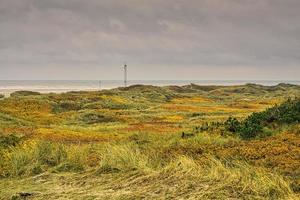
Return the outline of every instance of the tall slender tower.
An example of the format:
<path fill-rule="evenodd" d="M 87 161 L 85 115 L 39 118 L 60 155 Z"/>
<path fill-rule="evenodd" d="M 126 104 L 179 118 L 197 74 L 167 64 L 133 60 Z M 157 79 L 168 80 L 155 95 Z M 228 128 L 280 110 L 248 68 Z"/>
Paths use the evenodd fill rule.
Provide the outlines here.
<path fill-rule="evenodd" d="M 124 67 L 124 87 L 127 87 L 127 65 L 125 62 Z"/>

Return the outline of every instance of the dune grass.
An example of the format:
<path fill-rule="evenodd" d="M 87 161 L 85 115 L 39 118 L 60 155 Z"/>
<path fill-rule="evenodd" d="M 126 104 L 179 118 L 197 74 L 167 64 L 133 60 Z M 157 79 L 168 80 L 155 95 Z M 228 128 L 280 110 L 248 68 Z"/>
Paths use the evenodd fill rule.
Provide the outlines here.
<path fill-rule="evenodd" d="M 200 159 L 195 159 L 185 155 L 180 155 L 170 158 L 168 164 L 162 159 L 160 165 L 154 164 L 159 161 L 155 155 L 142 153 L 149 151 L 144 151 L 134 144 L 110 144 L 95 148 L 87 147 L 81 148 L 57 145 L 45 142 L 39 142 L 34 145 L 35 150 L 28 148 L 28 144 L 17 150 L 12 151 L 7 161 L 11 178 L 2 180 L 0 184 L 0 188 L 7 188 L 0 193 L 5 198 L 18 197 L 20 191 L 28 191 L 35 199 L 46 199 L 54 196 L 75 199 L 83 198 L 94 199 L 188 199 L 289 199 L 296 198 L 287 181 L 279 175 L 260 168 L 251 166 L 244 162 L 237 161 L 223 162 L 208 155 L 204 156 Z M 95 165 L 88 165 L 87 158 L 92 156 L 93 152 L 99 157 L 91 162 Z M 14 178 L 20 176 L 24 178 L 20 180 Z M 12 181 L 19 186 L 12 185 Z M 36 170 L 45 170 L 43 172 Z M 39 185 L 41 180 L 43 184 Z"/>
<path fill-rule="evenodd" d="M 240 120 L 246 119 L 251 113 L 261 111 L 283 101 L 289 97 L 296 97 L 300 95 L 299 86 L 281 85 L 268 87 L 249 84 L 241 86 L 199 86 L 195 85 L 162 87 L 146 86 L 135 86 L 110 90 L 87 92 L 72 92 L 60 94 L 38 94 L 21 92 L 0 101 L 0 199 L 24 199 L 24 194 L 28 195 L 27 199 L 250 199 L 299 199 L 300 184 L 299 177 L 299 149 L 300 133 L 299 123 L 284 125 L 272 124 L 266 131 L 272 133 L 267 138 L 245 141 L 238 135 L 226 131 L 225 127 L 217 127 L 216 123 L 223 123 L 230 115 Z M 201 132 L 198 127 L 205 127 Z M 182 132 L 187 136 L 182 138 Z"/>

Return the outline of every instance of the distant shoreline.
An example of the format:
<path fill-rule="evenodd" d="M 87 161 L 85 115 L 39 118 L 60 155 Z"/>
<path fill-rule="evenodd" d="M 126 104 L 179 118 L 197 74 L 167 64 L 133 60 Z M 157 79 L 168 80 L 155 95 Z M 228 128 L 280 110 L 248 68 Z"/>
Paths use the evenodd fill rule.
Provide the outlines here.
<path fill-rule="evenodd" d="M 96 80 L 22 80 L 0 80 L 0 94 L 7 96 L 16 91 L 31 91 L 43 93 L 60 93 L 72 91 L 95 91 L 107 89 L 107 90 L 116 88 L 123 87 L 123 80 L 105 80 L 100 83 Z M 129 81 L 129 85 L 142 85 L 165 86 L 181 86 L 193 84 L 207 86 L 207 85 L 224 86 L 230 86 L 250 84 L 256 84 L 266 86 L 274 86 L 283 83 L 296 85 L 300 85 L 300 81 L 257 81 L 253 80 L 253 81 L 244 80 L 238 81 L 234 80 L 230 81 L 212 80 L 172 80 L 157 80 L 133 81 Z"/>
<path fill-rule="evenodd" d="M 38 92 L 43 94 L 44 92 L 44 94 L 51 93 L 61 93 L 73 91 L 97 91 L 97 89 L 92 90 L 92 89 L 83 90 L 77 89 L 79 90 L 73 89 L 10 89 L 8 90 L 0 89 L 0 94 L 2 94 L 6 96 L 8 96 L 12 93 L 18 91 L 29 91 Z"/>

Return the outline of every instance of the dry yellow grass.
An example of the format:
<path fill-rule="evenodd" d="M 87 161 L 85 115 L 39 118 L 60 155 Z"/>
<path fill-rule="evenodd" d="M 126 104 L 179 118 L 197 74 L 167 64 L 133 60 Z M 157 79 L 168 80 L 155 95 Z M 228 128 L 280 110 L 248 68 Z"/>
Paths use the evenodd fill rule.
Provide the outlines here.
<path fill-rule="evenodd" d="M 18 197 L 19 191 L 26 191 L 32 194 L 30 199 L 58 199 L 62 198 L 69 199 L 147 199 L 188 199 L 192 200 L 199 199 L 283 199 L 297 199 L 285 181 L 279 175 L 268 173 L 260 169 L 250 167 L 242 163 L 238 163 L 232 167 L 228 167 L 216 160 L 211 158 L 202 163 L 198 163 L 187 157 L 179 157 L 161 170 L 147 170 L 147 159 L 142 162 L 139 160 L 135 160 L 134 156 L 141 156 L 137 154 L 129 156 L 130 162 L 122 157 L 116 155 L 123 150 L 119 149 L 121 151 L 113 152 L 111 160 L 114 163 L 108 162 L 111 166 L 119 167 L 121 171 L 113 170 L 115 171 L 101 171 L 102 173 L 89 172 L 81 174 L 68 173 L 52 174 L 47 173 L 26 179 L 18 180 L 16 186 L 16 179 L 6 180 L 0 183 L 0 189 L 5 184 L 7 190 L 0 190 L 3 199 L 9 198 L 13 196 Z M 128 153 L 132 155 L 131 151 L 124 150 Z"/>
<path fill-rule="evenodd" d="M 63 129 L 55 128 L 57 129 L 47 128 L 38 128 L 36 132 L 36 138 L 48 140 L 53 141 L 76 142 L 93 142 L 110 141 L 115 140 L 118 138 L 113 135 L 107 135 L 103 133 L 87 132 L 83 132 L 75 131 L 67 129 Z"/>
<path fill-rule="evenodd" d="M 195 96 L 196 97 L 192 97 L 186 98 L 188 97 L 180 98 L 176 98 L 172 99 L 172 103 L 179 104 L 185 104 L 189 103 L 187 104 L 194 103 L 211 103 L 215 101 L 213 100 L 205 97 L 201 97 Z"/>
<path fill-rule="evenodd" d="M 119 96 L 113 95 L 114 96 L 110 95 L 111 96 L 106 95 L 103 95 L 99 97 L 106 100 L 109 100 L 113 102 L 120 103 L 128 103 L 128 100 Z"/>
<path fill-rule="evenodd" d="M 177 92 L 164 88 L 140 86 L 129 88 L 95 92 L 75 92 L 60 94 L 51 94 L 27 97 L 9 98 L 0 101 L 0 136 L 7 136 L 13 134 L 24 136 L 20 142 L 0 149 L 0 199 L 18 199 L 21 191 L 32 193 L 28 199 L 250 199 L 297 199 L 295 192 L 299 191 L 299 155 L 299 126 L 294 126 L 296 131 L 268 138 L 264 140 L 242 141 L 238 136 L 229 134 L 222 129 L 211 129 L 198 133 L 196 128 L 208 122 L 224 122 L 229 116 L 243 118 L 255 111 L 260 111 L 281 101 L 285 97 L 279 97 L 279 92 L 274 93 L 267 91 L 258 93 L 266 96 L 257 96 L 256 92 L 246 90 L 246 94 L 234 87 L 234 94 L 219 88 L 216 93 L 204 90 L 191 90 L 185 87 L 175 88 Z M 183 131 L 193 136 L 181 138 Z M 0 141 L 6 145 L 7 139 L 15 139 L 3 137 Z M 289 94 L 294 94 L 293 90 L 289 90 Z"/>

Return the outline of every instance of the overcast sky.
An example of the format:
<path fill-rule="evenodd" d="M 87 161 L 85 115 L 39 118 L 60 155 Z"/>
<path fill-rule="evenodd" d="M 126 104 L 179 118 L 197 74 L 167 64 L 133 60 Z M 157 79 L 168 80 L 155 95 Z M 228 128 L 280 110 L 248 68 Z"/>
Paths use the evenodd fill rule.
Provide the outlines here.
<path fill-rule="evenodd" d="M 232 80 L 299 80 L 300 74 L 300 0 L 0 0 L 0 79 L 122 79 L 122 66 L 125 60 L 129 66 L 129 78 L 135 80 L 154 79 Z"/>

